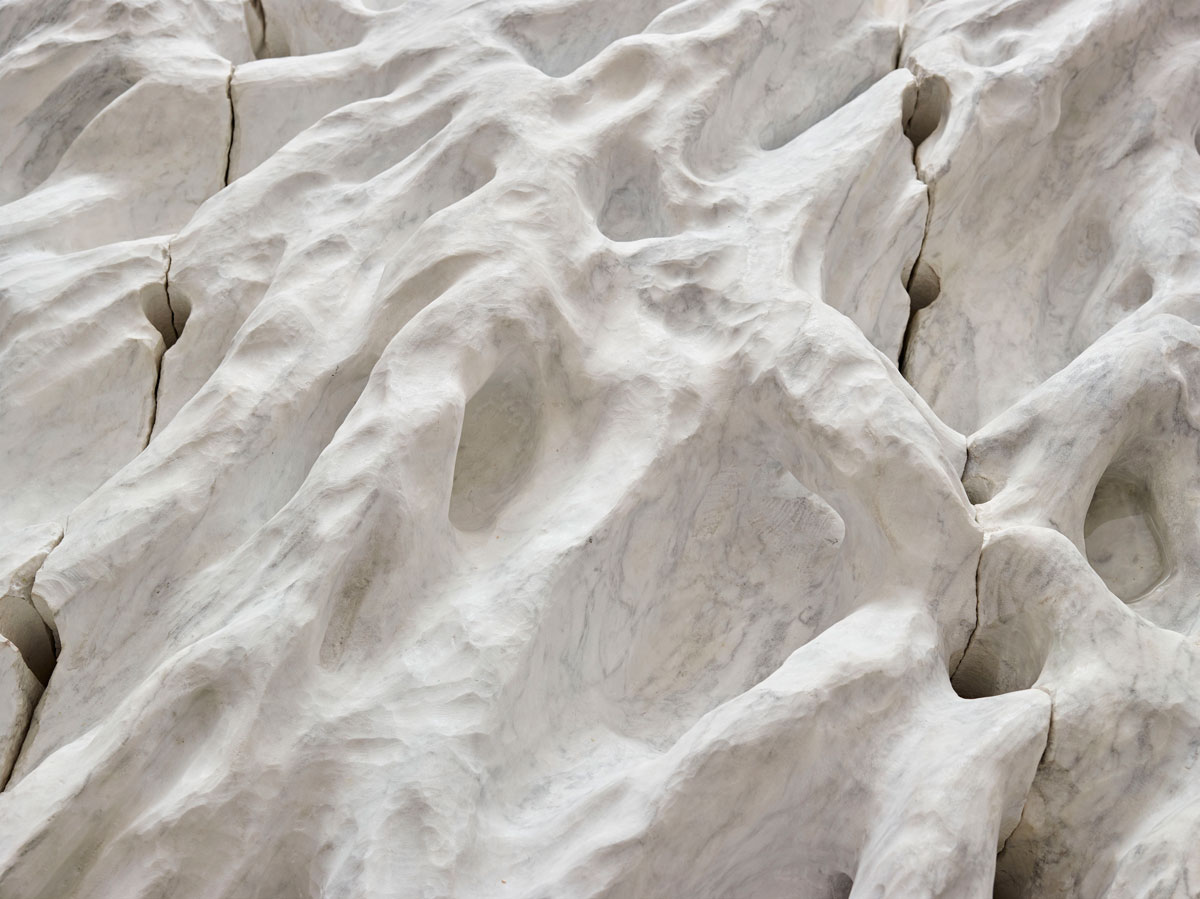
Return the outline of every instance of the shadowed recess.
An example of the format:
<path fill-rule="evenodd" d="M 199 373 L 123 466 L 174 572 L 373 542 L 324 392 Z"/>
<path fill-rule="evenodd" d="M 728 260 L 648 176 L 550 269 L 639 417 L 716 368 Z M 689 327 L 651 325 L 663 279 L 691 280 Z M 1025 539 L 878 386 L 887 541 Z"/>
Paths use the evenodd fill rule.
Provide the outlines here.
<path fill-rule="evenodd" d="M 918 260 L 914 267 L 907 286 L 907 291 L 910 297 L 910 309 L 914 313 L 931 305 L 938 297 L 940 293 L 940 279 L 937 273 L 932 267 L 922 260 Z"/>
<path fill-rule="evenodd" d="M 949 88 L 942 76 L 924 75 L 919 78 L 913 107 L 904 124 L 904 132 L 914 146 L 914 152 L 930 136 L 935 132 L 945 119 L 949 104 Z"/>
<path fill-rule="evenodd" d="M 531 468 L 538 440 L 539 418 L 532 378 L 521 369 L 509 369 L 498 372 L 471 398 L 466 407 L 454 471 L 449 513 L 450 522 L 462 531 L 478 531 L 492 526 L 501 510 L 516 493 Z"/>
<path fill-rule="evenodd" d="M 1166 576 L 1167 569 L 1161 536 L 1161 528 L 1151 494 L 1144 485 L 1128 476 L 1110 472 L 1103 476 L 1097 486 L 1085 518 L 1084 531 L 1086 552 L 1089 563 L 1105 582 L 1111 592 L 1124 601 L 1131 602 L 1146 594 Z"/>
<path fill-rule="evenodd" d="M 23 597 L 5 596 L 0 599 L 0 633 L 17 647 L 26 665 L 43 685 L 47 683 L 54 668 L 56 660 L 52 636 L 44 621 L 31 603 Z"/>

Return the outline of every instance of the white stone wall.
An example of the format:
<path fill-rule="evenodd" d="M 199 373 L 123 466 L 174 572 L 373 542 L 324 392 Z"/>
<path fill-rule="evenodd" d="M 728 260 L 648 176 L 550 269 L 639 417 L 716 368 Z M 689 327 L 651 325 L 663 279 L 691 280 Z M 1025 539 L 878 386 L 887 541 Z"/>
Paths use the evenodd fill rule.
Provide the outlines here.
<path fill-rule="evenodd" d="M 15 899 L 433 899 L 921 899 L 1184 899 L 1200 893 L 1200 320 L 1200 5 L 1194 0 L 8 0 L 0 13 L 0 785 L 0 896 Z"/>

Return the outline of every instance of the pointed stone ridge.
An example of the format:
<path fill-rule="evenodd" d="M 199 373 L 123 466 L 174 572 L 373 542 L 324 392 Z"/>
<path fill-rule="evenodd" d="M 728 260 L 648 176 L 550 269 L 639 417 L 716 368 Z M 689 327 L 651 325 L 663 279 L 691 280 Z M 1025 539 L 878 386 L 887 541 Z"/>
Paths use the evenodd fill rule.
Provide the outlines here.
<path fill-rule="evenodd" d="M 1184 897 L 1199 885 L 1200 791 L 1192 774 L 1200 737 L 1200 408 L 1200 152 L 1200 7 L 1135 0 L 866 1 L 485 0 L 434 4 L 378 0 L 9 0 L 0 26 L 0 895 L 33 899 L 454 896 L 458 899 L 976 897 Z"/>

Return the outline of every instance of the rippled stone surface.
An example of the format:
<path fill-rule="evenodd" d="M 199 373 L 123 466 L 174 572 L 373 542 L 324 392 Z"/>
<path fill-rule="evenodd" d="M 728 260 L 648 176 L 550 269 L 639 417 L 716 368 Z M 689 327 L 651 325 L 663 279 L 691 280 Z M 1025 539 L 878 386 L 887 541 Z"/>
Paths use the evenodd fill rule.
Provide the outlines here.
<path fill-rule="evenodd" d="M 805 0 L 398 0 L 13 0 L 0 10 L 0 783 L 0 895 L 25 899 L 366 897 L 1187 897 L 1200 890 L 1200 408 L 1200 9 L 1192 2 Z"/>

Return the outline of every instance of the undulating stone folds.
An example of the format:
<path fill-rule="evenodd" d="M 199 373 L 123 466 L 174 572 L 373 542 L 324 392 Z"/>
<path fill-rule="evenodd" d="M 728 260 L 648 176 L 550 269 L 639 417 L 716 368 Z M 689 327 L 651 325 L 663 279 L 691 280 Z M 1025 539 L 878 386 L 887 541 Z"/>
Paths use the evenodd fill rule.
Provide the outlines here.
<path fill-rule="evenodd" d="M 812 897 L 1188 897 L 1200 891 L 1200 330 L 1200 7 L 1190 0 L 451 0 L 14 0 L 0 9 L 0 784 L 0 897 L 232 899 L 299 897 Z"/>

